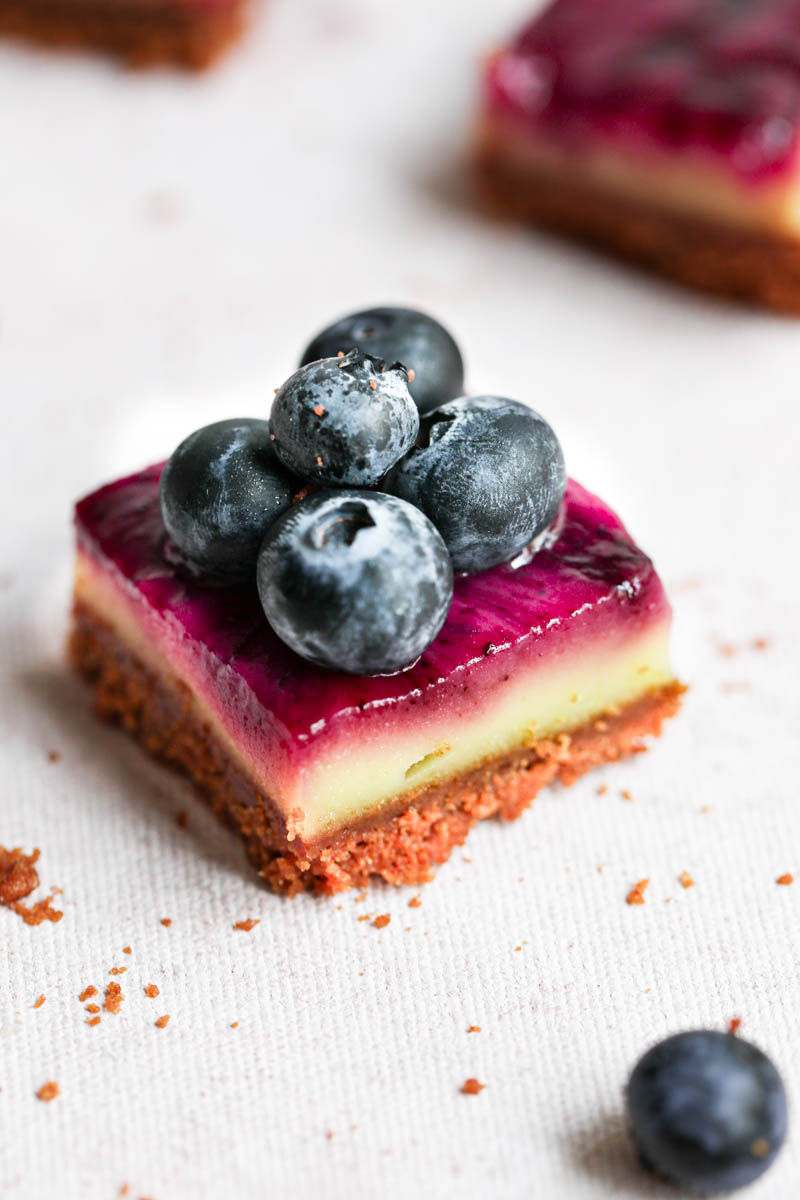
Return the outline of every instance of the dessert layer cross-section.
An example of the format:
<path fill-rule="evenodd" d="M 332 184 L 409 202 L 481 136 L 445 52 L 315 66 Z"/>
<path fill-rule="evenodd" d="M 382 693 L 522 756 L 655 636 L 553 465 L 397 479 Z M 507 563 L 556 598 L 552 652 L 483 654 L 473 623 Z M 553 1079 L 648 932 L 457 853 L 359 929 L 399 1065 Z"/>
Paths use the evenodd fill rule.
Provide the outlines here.
<path fill-rule="evenodd" d="M 23 39 L 52 47 L 81 48 L 105 52 L 123 60 L 130 66 L 172 64 L 193 69 L 202 69 L 214 62 L 241 33 L 249 6 L 249 0 L 0 0 L 0 35 Z"/>
<path fill-rule="evenodd" d="M 374 874 L 396 883 L 423 881 L 482 816 L 517 817 L 540 787 L 558 777 L 567 783 L 593 766 L 637 751 L 677 708 L 680 691 L 668 662 L 669 607 L 656 571 L 610 508 L 571 481 L 549 542 L 528 560 L 456 578 L 453 602 L 442 631 L 415 664 L 392 675 L 360 676 L 330 670 L 300 658 L 269 628 L 253 582 L 223 587 L 195 579 L 172 556 L 159 509 L 159 466 L 95 491 L 77 506 L 78 553 L 71 655 L 75 666 L 94 683 L 98 712 L 121 722 L 150 752 L 183 768 L 221 814 L 239 829 L 269 885 L 292 892 L 305 888 L 328 892 L 366 883 Z"/>
<path fill-rule="evenodd" d="M 478 141 L 481 180 L 491 201 L 511 213 L 600 244 L 696 287 L 800 313 L 800 51 L 799 0 L 556 0 L 489 61 Z"/>

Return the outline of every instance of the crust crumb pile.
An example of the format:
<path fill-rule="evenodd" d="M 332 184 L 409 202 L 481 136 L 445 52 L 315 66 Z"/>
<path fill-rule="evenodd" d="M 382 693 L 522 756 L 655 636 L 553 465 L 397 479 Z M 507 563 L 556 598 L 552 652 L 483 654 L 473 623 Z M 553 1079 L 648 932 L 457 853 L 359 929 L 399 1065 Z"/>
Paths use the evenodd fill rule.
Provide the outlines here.
<path fill-rule="evenodd" d="M 787 886 L 793 884 L 794 880 L 794 876 L 790 873 L 785 873 L 780 876 L 776 879 L 777 884 L 783 886 Z"/>
<path fill-rule="evenodd" d="M 29 856 L 19 847 L 8 850 L 0 844 L 0 903 L 12 909 L 29 925 L 36 926 L 46 921 L 59 922 L 63 916 L 63 912 L 52 909 L 53 897 L 49 896 L 30 905 L 21 902 L 38 887 L 40 882 L 36 864 L 40 856 L 40 851 L 37 847 Z"/>

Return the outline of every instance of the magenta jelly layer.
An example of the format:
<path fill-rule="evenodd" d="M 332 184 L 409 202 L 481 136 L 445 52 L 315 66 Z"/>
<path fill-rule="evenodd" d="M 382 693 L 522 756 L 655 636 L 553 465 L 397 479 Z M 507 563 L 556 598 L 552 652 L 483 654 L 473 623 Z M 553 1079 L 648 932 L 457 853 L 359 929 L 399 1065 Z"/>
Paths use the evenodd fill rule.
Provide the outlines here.
<path fill-rule="evenodd" d="M 785 174 L 797 162 L 800 119 L 800 0 L 557 0 L 490 63 L 487 82 L 489 108 L 575 145 L 600 136 L 606 141 L 670 152 L 689 150 L 711 153 L 743 181 L 764 182 Z"/>
<path fill-rule="evenodd" d="M 558 542 L 515 570 L 508 565 L 457 579 L 450 614 L 438 637 L 415 664 L 393 676 L 353 676 L 310 665 L 279 641 L 266 622 L 254 584 L 227 588 L 203 586 L 171 561 L 157 500 L 161 465 L 106 486 L 77 504 L 79 558 L 78 593 L 157 666 L 185 681 L 285 815 L 300 809 L 309 813 L 307 833 L 339 820 L 353 790 L 353 811 L 366 809 L 370 785 L 353 774 L 360 756 L 363 770 L 369 754 L 377 771 L 382 748 L 393 753 L 392 795 L 415 784 L 403 770 L 451 745 L 455 730 L 472 743 L 488 720 L 499 720 L 519 686 L 546 686 L 577 667 L 585 673 L 613 668 L 616 654 L 630 654 L 653 630 L 666 630 L 670 611 L 655 569 L 608 507 L 573 481 L 567 488 Z M 320 784 L 319 764 L 336 774 L 336 781 Z M 648 690 L 648 677 L 633 685 L 641 695 Z"/>

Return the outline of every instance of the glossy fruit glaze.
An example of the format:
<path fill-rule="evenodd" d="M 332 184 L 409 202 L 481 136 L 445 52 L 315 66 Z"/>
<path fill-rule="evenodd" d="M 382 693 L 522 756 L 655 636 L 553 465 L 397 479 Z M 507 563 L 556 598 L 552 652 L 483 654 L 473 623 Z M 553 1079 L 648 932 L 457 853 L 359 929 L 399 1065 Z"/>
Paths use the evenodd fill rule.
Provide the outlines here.
<path fill-rule="evenodd" d="M 77 504 L 76 517 L 79 549 L 100 579 L 113 583 L 167 667 L 189 678 L 251 753 L 276 753 L 284 770 L 297 754 L 323 748 L 341 737 L 380 737 L 404 724 L 446 717 L 466 718 L 480 712 L 520 670 L 554 667 L 571 653 L 623 646 L 668 619 L 669 607 L 654 567 L 609 508 L 572 481 L 568 485 L 557 542 L 514 570 L 508 565 L 456 579 L 454 601 L 441 633 L 416 664 L 392 676 L 351 676 L 317 667 L 298 657 L 268 627 L 254 583 L 232 587 L 206 587 L 174 564 L 161 519 L 158 500 L 159 465 L 103 487 Z"/>
<path fill-rule="evenodd" d="M 668 151 L 696 151 L 722 161 L 740 179 L 755 183 L 776 179 L 797 160 L 800 117 L 800 0 L 555 0 L 541 16 L 524 28 L 511 45 L 492 60 L 488 75 L 489 107 L 577 145 L 598 136 L 624 145 Z"/>

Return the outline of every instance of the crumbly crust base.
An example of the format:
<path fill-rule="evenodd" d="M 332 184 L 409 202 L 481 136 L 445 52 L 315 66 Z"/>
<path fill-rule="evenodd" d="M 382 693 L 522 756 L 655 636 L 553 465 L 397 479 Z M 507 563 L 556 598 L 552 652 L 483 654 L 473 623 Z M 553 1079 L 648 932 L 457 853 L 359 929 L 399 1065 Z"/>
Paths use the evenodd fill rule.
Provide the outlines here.
<path fill-rule="evenodd" d="M 200 71 L 211 65 L 241 34 L 250 0 L 239 0 L 223 7 L 199 8 L 173 0 L 145 3 L 134 0 L 71 0 L 67 3 L 56 0 L 0 0 L 0 35 L 18 38 L 55 48 L 82 48 L 109 53 L 133 68 L 169 64 Z"/>
<path fill-rule="evenodd" d="M 173 765 L 189 776 L 217 814 L 238 830 L 258 871 L 273 890 L 293 895 L 305 889 L 327 894 L 367 885 L 375 875 L 393 884 L 420 884 L 430 880 L 433 866 L 445 862 L 454 847 L 462 844 L 476 821 L 495 815 L 509 821 L 519 816 L 542 787 L 557 779 L 568 785 L 592 767 L 643 751 L 645 736 L 659 734 L 663 721 L 678 710 L 683 687 L 675 682 L 612 714 L 552 740 L 543 740 L 487 763 L 467 774 L 398 799 L 396 808 L 339 832 L 326 843 L 307 848 L 288 832 L 282 815 L 233 761 L 198 712 L 190 690 L 177 679 L 153 673 L 133 654 L 110 626 L 83 601 L 76 601 L 69 647 L 71 663 L 93 686 L 96 715 L 120 724 L 152 755 Z"/>
<path fill-rule="evenodd" d="M 592 182 L 582 182 L 572 173 L 560 176 L 557 170 L 525 163 L 507 153 L 503 137 L 488 124 L 480 128 L 475 140 L 474 160 L 479 200 L 497 215 L 530 222 L 617 254 L 635 264 L 698 290 L 800 316 L 800 242 L 787 235 L 742 227 L 723 220 L 719 222 L 641 203 Z"/>

